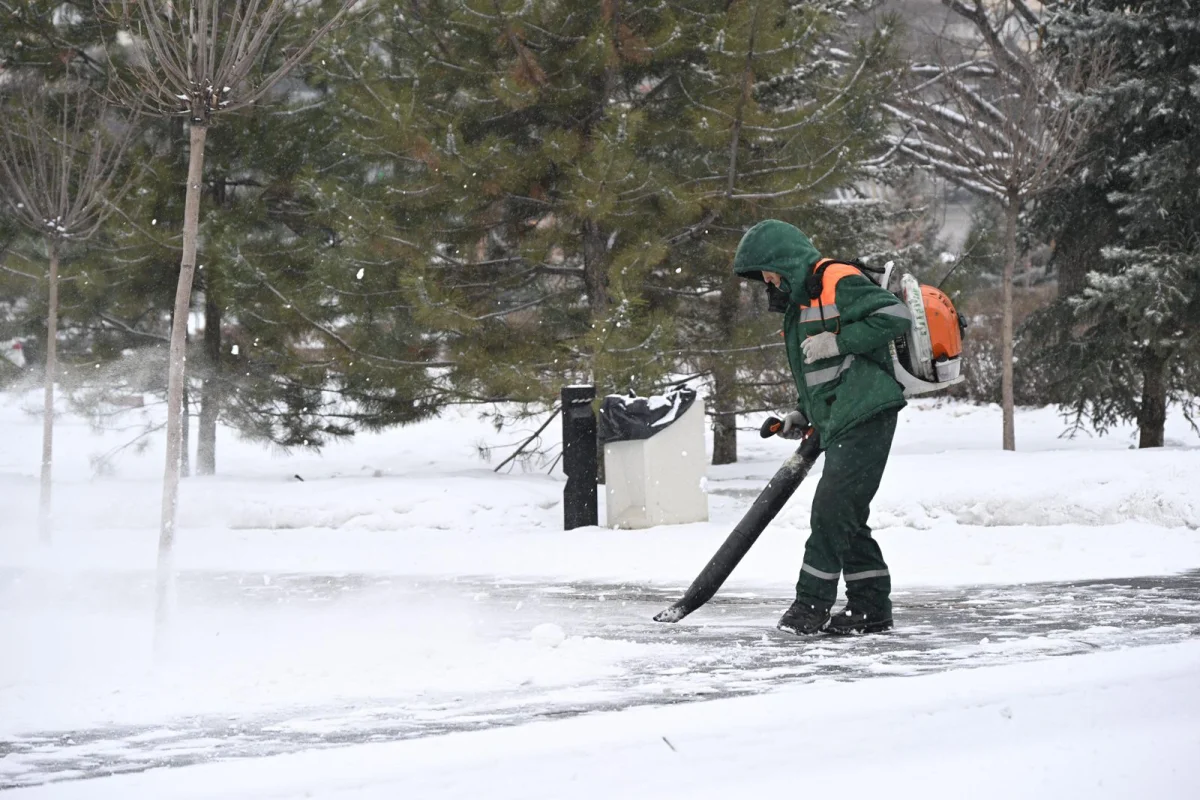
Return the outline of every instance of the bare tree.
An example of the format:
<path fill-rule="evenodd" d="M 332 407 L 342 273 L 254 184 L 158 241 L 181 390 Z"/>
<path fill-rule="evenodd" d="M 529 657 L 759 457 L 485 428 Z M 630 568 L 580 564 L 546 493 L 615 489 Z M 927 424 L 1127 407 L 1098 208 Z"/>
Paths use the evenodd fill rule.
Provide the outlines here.
<path fill-rule="evenodd" d="M 169 362 L 167 439 L 158 559 L 156 633 L 164 632 L 173 586 L 172 559 L 183 439 L 182 404 L 184 391 L 186 334 L 196 262 L 199 216 L 206 133 L 218 116 L 258 102 L 312 52 L 324 35 L 340 22 L 356 0 L 167 0 L 95 0 L 130 39 L 124 53 L 131 77 L 124 79 L 120 70 L 114 72 L 113 93 L 131 109 L 168 116 L 184 115 L 189 125 L 189 156 L 185 198 L 182 254 L 172 324 Z M 298 28 L 300 12 L 321 13 L 328 5 L 332 11 L 325 20 L 303 35 L 270 67 L 263 68 L 280 39 Z"/>
<path fill-rule="evenodd" d="M 28 88 L 7 99 L 0 110 L 0 183 L 11 215 L 44 240 L 47 254 L 47 323 L 44 381 L 43 440 L 39 510 L 39 539 L 48 545 L 52 536 L 51 512 L 54 404 L 54 387 L 57 371 L 57 324 L 60 256 L 63 246 L 91 238 L 133 184 L 137 172 L 125 170 L 124 159 L 136 130 L 124 120 L 115 119 L 106 103 L 89 95 L 86 87 L 64 84 Z"/>
<path fill-rule="evenodd" d="M 1003 0 L 985 5 L 983 0 L 941 0 L 975 35 L 942 45 L 934 62 L 914 64 L 908 88 L 887 107 L 899 125 L 891 140 L 899 153 L 975 195 L 997 201 L 1005 211 L 1004 239 L 1005 253 L 1002 287 L 1002 374 L 1003 448 L 1015 450 L 1013 374 L 1013 283 L 1017 257 L 1017 222 L 1022 206 L 1034 197 L 1060 185 L 1083 162 L 1089 112 L 1067 101 L 1070 91 L 1099 77 L 1106 67 L 1104 53 L 1076 61 L 1066 70 L 1039 49 L 1038 18 L 1022 0 Z"/>

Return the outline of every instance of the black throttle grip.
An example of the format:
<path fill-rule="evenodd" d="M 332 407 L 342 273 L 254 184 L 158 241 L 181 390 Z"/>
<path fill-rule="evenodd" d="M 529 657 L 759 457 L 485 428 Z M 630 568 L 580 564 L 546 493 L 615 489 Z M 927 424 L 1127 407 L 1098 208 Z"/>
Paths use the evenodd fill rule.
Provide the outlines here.
<path fill-rule="evenodd" d="M 766 419 L 760 429 L 760 434 L 761 438 L 769 438 L 781 432 L 784 424 L 783 420 L 773 416 Z"/>

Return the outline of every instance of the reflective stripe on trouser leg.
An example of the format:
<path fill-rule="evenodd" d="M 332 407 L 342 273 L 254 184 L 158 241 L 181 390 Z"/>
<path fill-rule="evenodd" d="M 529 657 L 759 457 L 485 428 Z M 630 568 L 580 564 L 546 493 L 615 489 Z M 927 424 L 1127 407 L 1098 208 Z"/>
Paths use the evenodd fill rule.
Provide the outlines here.
<path fill-rule="evenodd" d="M 823 471 L 814 495 L 811 519 L 812 532 L 806 544 L 803 566 L 797 584 L 797 596 L 812 602 L 832 604 L 836 598 L 837 576 L 844 573 L 849 598 L 865 608 L 890 612 L 890 575 L 877 542 L 873 539 L 867 522 L 871 503 L 882 477 L 896 426 L 897 412 L 889 411 L 872 418 L 845 433 L 825 454 Z M 823 576 L 834 575 L 833 581 Z"/>
<path fill-rule="evenodd" d="M 877 569 L 873 570 L 869 570 L 853 573 L 846 573 L 844 577 L 848 584 L 853 581 L 862 580 L 873 578 L 890 577 L 890 572 L 886 569 Z"/>
<path fill-rule="evenodd" d="M 806 563 L 801 566 L 801 570 L 819 579 L 829 581 L 834 581 L 835 585 L 839 577 L 839 573 L 824 572 Z"/>

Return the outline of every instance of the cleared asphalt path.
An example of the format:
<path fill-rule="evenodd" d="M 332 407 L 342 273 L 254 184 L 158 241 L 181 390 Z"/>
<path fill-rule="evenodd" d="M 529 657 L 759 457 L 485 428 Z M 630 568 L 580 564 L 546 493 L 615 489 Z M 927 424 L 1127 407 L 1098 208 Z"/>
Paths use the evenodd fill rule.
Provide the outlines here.
<path fill-rule="evenodd" d="M 773 630 L 774 622 L 790 600 L 775 593 L 726 591 L 681 623 L 666 626 L 650 619 L 686 588 L 487 580 L 424 581 L 360 575 L 276 575 L 265 585 L 261 573 L 185 573 L 180 580 L 180 603 L 293 603 L 318 607 L 357 592 L 369 592 L 374 602 L 410 603 L 423 597 L 459 596 L 502 609 L 522 608 L 520 615 L 494 614 L 493 636 L 528 638 L 532 625 L 553 621 L 567 634 L 673 646 L 648 648 L 616 674 L 566 687 L 524 686 L 499 692 L 374 699 L 349 705 L 286 709 L 244 717 L 189 717 L 151 726 L 37 732 L 0 742 L 0 789 L 243 757 L 256 757 L 315 748 L 421 737 L 650 704 L 667 704 L 764 692 L 779 685 L 826 679 L 856 681 L 882 675 L 911 675 L 1016 662 L 1092 651 L 1170 643 L 1200 635 L 1200 571 L 1168 577 L 977 587 L 899 593 L 894 597 L 897 630 L 884 636 L 794 638 Z M 104 578 L 135 593 L 144 592 L 152 576 Z M 22 577 L 11 572 L 0 575 L 0 611 L 4 611 L 4 588 Z"/>

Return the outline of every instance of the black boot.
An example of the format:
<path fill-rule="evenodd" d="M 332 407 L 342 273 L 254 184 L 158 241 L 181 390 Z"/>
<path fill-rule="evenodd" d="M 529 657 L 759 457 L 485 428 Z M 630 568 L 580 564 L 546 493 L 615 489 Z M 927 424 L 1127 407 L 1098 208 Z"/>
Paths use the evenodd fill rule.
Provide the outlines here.
<path fill-rule="evenodd" d="M 825 628 L 830 619 L 830 605 L 797 599 L 780 619 L 776 629 L 799 636 L 815 635 Z"/>
<path fill-rule="evenodd" d="M 880 633 L 893 629 L 893 620 L 890 612 L 861 611 L 848 604 L 845 608 L 833 615 L 824 630 L 828 633 L 838 635 Z"/>

